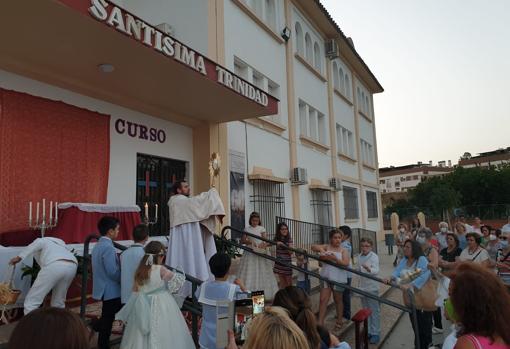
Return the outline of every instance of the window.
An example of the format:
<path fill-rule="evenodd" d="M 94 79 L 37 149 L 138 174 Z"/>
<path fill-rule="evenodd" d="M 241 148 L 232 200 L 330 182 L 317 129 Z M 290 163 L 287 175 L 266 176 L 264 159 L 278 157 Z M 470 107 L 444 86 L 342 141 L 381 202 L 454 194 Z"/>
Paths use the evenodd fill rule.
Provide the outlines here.
<path fill-rule="evenodd" d="M 413 178 L 411 176 L 406 176 L 406 181 L 409 181 Z"/>
<path fill-rule="evenodd" d="M 381 181 L 380 179 L 380 184 L 385 184 L 385 180 L 383 178 Z"/>
<path fill-rule="evenodd" d="M 359 219 L 358 200 L 358 196 L 357 189 L 351 187 L 343 186 L 344 208 L 345 219 Z"/>
<path fill-rule="evenodd" d="M 392 186 L 392 184 L 391 180 L 388 180 L 386 183 L 386 187 L 389 188 L 393 187 Z"/>
<path fill-rule="evenodd" d="M 359 108 L 361 104 L 360 105 L 361 101 L 361 92 L 358 86 L 357 91 L 357 98 L 358 108 Z"/>
<path fill-rule="evenodd" d="M 305 47 L 306 51 L 305 53 L 305 57 L 308 62 L 313 62 L 313 56 L 312 41 L 310 36 L 309 33 L 306 33 L 305 38 Z"/>
<path fill-rule="evenodd" d="M 296 46 L 298 54 L 304 56 L 305 52 L 304 51 L 304 45 L 303 32 L 301 26 L 298 22 L 296 22 L 295 27 Z"/>
<path fill-rule="evenodd" d="M 345 89 L 347 98 L 350 99 L 352 98 L 351 93 L 351 86 L 349 77 L 346 73 L 345 76 Z"/>
<path fill-rule="evenodd" d="M 265 180 L 252 180 L 253 190 L 253 195 L 250 196 L 254 211 L 259 212 L 261 219 L 268 231 L 269 239 L 274 239 L 274 229 L 276 226 L 276 217 L 285 217 L 285 207 L 284 184 Z"/>
<path fill-rule="evenodd" d="M 365 96 L 365 113 L 368 117 L 370 114 L 370 107 L 369 100 L 368 96 Z"/>
<path fill-rule="evenodd" d="M 266 23 L 270 27 L 274 30 L 276 29 L 276 9 L 275 0 L 265 0 L 265 14 L 264 19 Z"/>
<path fill-rule="evenodd" d="M 261 89 L 264 89 L 264 76 L 263 76 L 259 73 L 253 70 L 252 71 L 252 84 L 256 86 Z"/>
<path fill-rule="evenodd" d="M 417 180 L 420 178 L 418 177 L 420 176 L 416 175 L 411 176 L 413 177 L 413 180 Z"/>
<path fill-rule="evenodd" d="M 377 199 L 377 193 L 375 192 L 370 191 L 366 191 L 367 208 L 368 218 L 378 218 Z"/>
<path fill-rule="evenodd" d="M 361 145 L 362 159 L 363 163 L 370 166 L 374 166 L 374 162 L 373 149 L 372 145 L 365 141 L 366 140 L 361 139 Z"/>
<path fill-rule="evenodd" d="M 314 44 L 314 66 L 320 73 L 322 68 L 321 59 L 321 54 L 319 45 L 316 41 Z"/>
<path fill-rule="evenodd" d="M 336 125 L 337 145 L 337 150 L 342 154 L 354 158 L 354 150 L 353 133 L 347 129 L 338 124 Z"/>
<path fill-rule="evenodd" d="M 312 198 L 311 205 L 313 209 L 314 213 L 315 223 L 321 225 L 330 226 L 332 223 L 332 208 L 331 193 L 330 191 L 313 189 L 312 192 Z"/>
<path fill-rule="evenodd" d="M 395 187 L 400 187 L 400 182 L 395 182 Z"/>
<path fill-rule="evenodd" d="M 361 99 L 360 103 L 361 107 L 361 110 L 366 114 L 365 96 L 365 95 L 364 91 L 362 91 L 361 94 Z"/>
<path fill-rule="evenodd" d="M 406 180 L 405 177 L 400 177 L 400 181 L 403 182 Z"/>
<path fill-rule="evenodd" d="M 299 100 L 300 131 L 301 135 L 309 138 L 323 144 L 327 144 L 327 134 L 326 136 L 327 129 L 326 125 L 327 119 L 325 115 L 301 100 Z"/>
<path fill-rule="evenodd" d="M 344 74 L 342 68 L 339 69 L 340 81 L 340 92 L 343 94 L 345 94 L 345 85 Z"/>
<path fill-rule="evenodd" d="M 267 93 L 274 97 L 279 98 L 280 96 L 280 86 L 276 83 L 271 80 L 267 79 Z M 275 114 L 273 115 L 265 116 L 266 119 L 270 119 L 270 120 L 281 124 L 282 122 L 279 114 Z"/>
<path fill-rule="evenodd" d="M 335 89 L 339 90 L 340 83 L 339 76 L 337 72 L 338 72 L 338 66 L 336 62 L 333 62 L 332 75 L 333 73 L 333 85 Z M 342 80 L 343 82 L 343 79 Z"/>

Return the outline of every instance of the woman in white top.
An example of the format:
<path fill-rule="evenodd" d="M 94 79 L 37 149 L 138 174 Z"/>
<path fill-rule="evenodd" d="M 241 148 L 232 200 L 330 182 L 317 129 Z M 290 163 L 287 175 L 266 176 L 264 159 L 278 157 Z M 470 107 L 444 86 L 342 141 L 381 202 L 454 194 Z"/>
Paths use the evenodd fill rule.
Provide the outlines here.
<path fill-rule="evenodd" d="M 318 252 L 322 259 L 328 261 L 347 267 L 349 264 L 350 260 L 348 251 L 341 246 L 342 238 L 342 232 L 335 229 L 329 232 L 329 245 L 312 245 L 311 247 L 312 251 Z M 327 306 L 332 293 L 336 305 L 337 317 L 337 321 L 335 326 L 335 330 L 339 330 L 343 325 L 343 303 L 342 296 L 343 288 L 333 285 L 325 284 L 320 293 L 319 322 L 320 325 L 324 325 Z M 325 263 L 322 266 L 320 274 L 324 277 L 336 282 L 346 284 L 347 282 L 347 271 Z"/>
<path fill-rule="evenodd" d="M 489 267 L 490 265 L 490 261 L 488 252 L 480 246 L 482 237 L 476 233 L 468 233 L 466 235 L 467 247 L 464 249 L 459 257 L 459 261 L 469 261 L 481 264 L 482 266 Z"/>
<path fill-rule="evenodd" d="M 272 300 L 275 294 L 278 290 L 278 285 L 275 277 L 273 273 L 273 263 L 269 260 L 258 256 L 245 250 L 240 263 L 238 274 L 238 278 L 244 281 L 246 289 L 253 291 L 264 290 L 265 300 Z M 245 228 L 245 232 L 264 238 L 267 238 L 266 232 L 265 228 L 261 225 L 260 215 L 256 212 L 252 212 L 249 219 L 249 225 Z M 242 243 L 249 246 L 255 251 L 261 253 L 267 253 L 268 244 L 244 233 L 242 239 Z"/>

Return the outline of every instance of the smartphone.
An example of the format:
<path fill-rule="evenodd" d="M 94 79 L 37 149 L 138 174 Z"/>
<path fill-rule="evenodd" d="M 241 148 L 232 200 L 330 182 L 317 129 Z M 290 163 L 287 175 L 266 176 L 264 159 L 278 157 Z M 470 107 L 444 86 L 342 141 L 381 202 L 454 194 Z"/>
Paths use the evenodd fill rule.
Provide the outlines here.
<path fill-rule="evenodd" d="M 264 311 L 265 300 L 264 295 L 264 291 L 256 291 L 252 292 L 248 298 L 235 301 L 234 318 L 234 332 L 237 345 L 242 345 L 246 339 L 249 326 L 254 317 Z"/>

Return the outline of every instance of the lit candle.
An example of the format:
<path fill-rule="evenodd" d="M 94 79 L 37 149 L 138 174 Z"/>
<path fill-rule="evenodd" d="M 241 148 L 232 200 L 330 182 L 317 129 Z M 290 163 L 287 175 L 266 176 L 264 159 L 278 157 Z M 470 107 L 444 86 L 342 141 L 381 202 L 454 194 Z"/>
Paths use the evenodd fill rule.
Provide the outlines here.
<path fill-rule="evenodd" d="M 32 221 L 32 201 L 30 201 L 29 204 L 29 225 L 31 225 Z"/>
<path fill-rule="evenodd" d="M 51 221 L 53 216 L 52 212 L 53 210 L 53 201 L 50 201 L 49 217 L 50 223 Z"/>
<path fill-rule="evenodd" d="M 146 202 L 144 206 L 145 210 L 145 218 L 148 219 L 148 203 Z"/>
<path fill-rule="evenodd" d="M 43 197 L 42 204 L 42 219 L 44 223 L 45 220 L 45 200 Z"/>
<path fill-rule="evenodd" d="M 39 212 L 40 204 L 41 203 L 37 202 L 36 209 L 36 226 L 39 222 Z"/>
<path fill-rule="evenodd" d="M 158 215 L 158 204 L 155 204 L 155 218 L 157 221 Z"/>

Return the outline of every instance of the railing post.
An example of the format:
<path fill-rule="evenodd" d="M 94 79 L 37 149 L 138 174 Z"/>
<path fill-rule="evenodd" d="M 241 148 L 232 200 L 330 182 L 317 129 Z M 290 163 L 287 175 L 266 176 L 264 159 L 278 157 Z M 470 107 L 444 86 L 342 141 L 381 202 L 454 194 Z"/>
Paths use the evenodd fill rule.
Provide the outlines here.
<path fill-rule="evenodd" d="M 418 321 L 416 305 L 415 304 L 415 299 L 413 291 L 409 289 L 405 292 L 408 292 L 408 296 L 410 300 L 412 313 L 411 311 L 412 320 L 413 318 L 412 324 L 415 336 L 415 349 L 421 349 L 421 345 L 420 341 Z"/>
<path fill-rule="evenodd" d="M 198 329 L 198 316 L 195 312 L 191 312 L 192 320 L 192 337 L 194 342 L 197 347 L 199 346 Z M 194 306 L 198 307 L 199 305 L 196 297 L 197 285 L 195 282 L 192 282 L 192 301 Z"/>
<path fill-rule="evenodd" d="M 90 240 L 99 238 L 95 235 L 89 235 L 86 239 L 84 243 L 84 247 L 82 263 L 82 285 L 81 290 L 80 313 L 80 317 L 84 320 L 86 310 L 87 298 L 88 275 L 89 255 L 89 250 Z"/>

